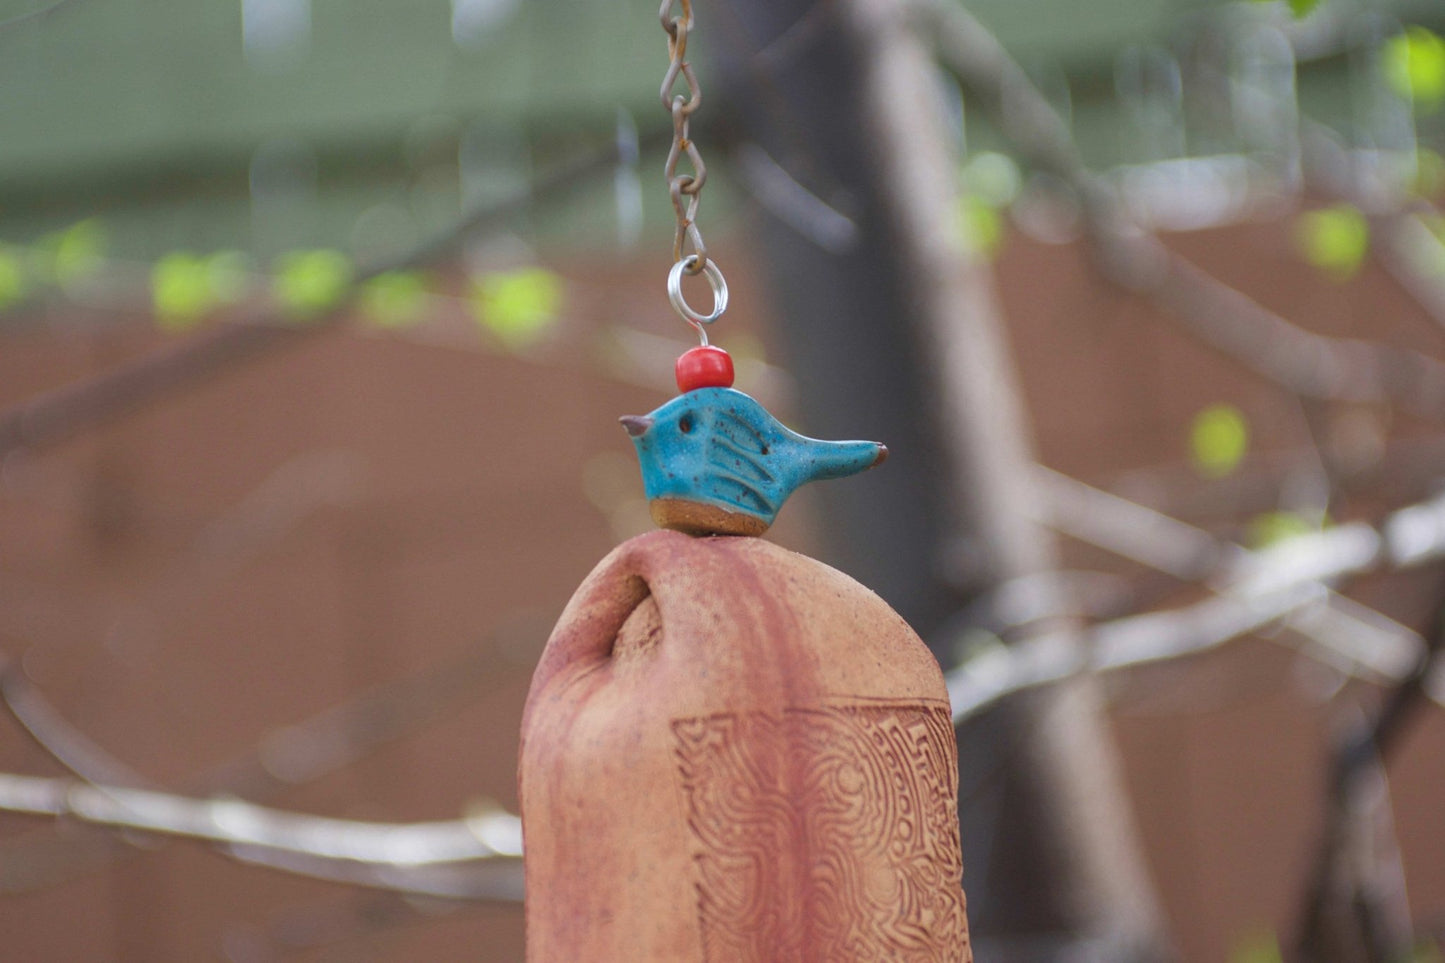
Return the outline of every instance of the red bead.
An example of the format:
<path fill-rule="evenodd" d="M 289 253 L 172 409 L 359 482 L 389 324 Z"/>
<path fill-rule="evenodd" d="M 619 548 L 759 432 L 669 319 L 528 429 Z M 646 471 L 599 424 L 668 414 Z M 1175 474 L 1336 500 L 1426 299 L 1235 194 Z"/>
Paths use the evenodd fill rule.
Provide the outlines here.
<path fill-rule="evenodd" d="M 735 378 L 734 367 L 731 357 L 725 350 L 714 346 L 700 346 L 689 350 L 678 358 L 675 367 L 676 380 L 680 391 L 685 392 L 710 387 L 732 387 Z"/>

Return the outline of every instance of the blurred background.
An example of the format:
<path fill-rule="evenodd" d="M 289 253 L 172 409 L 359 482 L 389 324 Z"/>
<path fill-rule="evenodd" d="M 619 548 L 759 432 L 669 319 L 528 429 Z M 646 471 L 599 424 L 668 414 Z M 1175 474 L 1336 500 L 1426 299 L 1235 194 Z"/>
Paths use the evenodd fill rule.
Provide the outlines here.
<path fill-rule="evenodd" d="M 843 568 L 907 616 L 947 669 L 960 740 L 965 886 L 980 961 L 1445 961 L 1445 675 L 1437 658 L 1445 609 L 1445 9 L 1435 0 L 697 0 L 689 49 L 704 96 L 691 124 L 708 170 L 697 221 L 733 295 L 711 337 L 738 360 L 739 384 L 810 435 L 883 439 L 893 454 L 882 470 L 799 493 L 767 537 Z M 665 300 L 675 221 L 663 169 L 673 126 L 657 94 L 669 58 L 656 4 L 630 0 L 189 0 L 2 0 L 0 36 L 0 960 L 521 960 L 522 921 L 515 775 L 519 718 L 535 659 L 569 594 L 607 550 L 651 526 L 621 414 L 647 412 L 672 394 L 672 361 L 696 339 Z"/>

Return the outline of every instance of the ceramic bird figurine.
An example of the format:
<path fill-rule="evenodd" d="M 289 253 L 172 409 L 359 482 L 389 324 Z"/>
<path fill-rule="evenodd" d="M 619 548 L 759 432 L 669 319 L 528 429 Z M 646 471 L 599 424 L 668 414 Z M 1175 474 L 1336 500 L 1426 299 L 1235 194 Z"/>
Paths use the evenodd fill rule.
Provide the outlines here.
<path fill-rule="evenodd" d="M 659 526 L 694 534 L 760 535 L 771 525 L 781 505 L 797 487 L 810 481 L 846 477 L 876 465 L 887 457 L 887 447 L 871 441 L 824 441 L 806 437 L 788 429 L 751 397 L 732 388 L 732 364 L 720 348 L 696 348 L 678 360 L 678 381 L 683 393 L 646 416 L 625 416 L 620 419 L 637 449 L 652 518 Z M 707 369 L 701 376 L 683 363 L 698 352 L 709 352 Z"/>

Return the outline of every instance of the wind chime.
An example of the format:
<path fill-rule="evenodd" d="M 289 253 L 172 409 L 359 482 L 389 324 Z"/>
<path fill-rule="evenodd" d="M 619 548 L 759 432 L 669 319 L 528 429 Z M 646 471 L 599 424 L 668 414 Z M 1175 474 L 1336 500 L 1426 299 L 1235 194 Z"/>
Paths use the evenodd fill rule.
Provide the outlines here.
<path fill-rule="evenodd" d="M 882 462 L 887 450 L 877 442 L 823 442 L 793 433 L 733 384 L 733 361 L 706 336 L 727 307 L 727 285 L 695 222 L 707 171 L 688 128 L 702 95 L 685 53 L 693 23 L 691 0 L 664 0 L 660 11 L 671 58 L 660 93 L 675 130 L 665 172 L 678 223 L 667 296 L 702 341 L 676 361 L 679 395 L 647 415 L 620 419 L 636 448 L 653 519 L 663 530 L 632 538 L 609 554 L 580 586 L 561 616 L 535 672 L 523 719 L 519 780 L 525 844 L 527 952 L 530 963 L 780 963 L 784 961 L 970 961 L 956 806 L 957 756 L 946 689 L 937 662 L 907 624 L 876 595 L 837 570 L 759 539 L 789 494 L 806 481 L 847 476 Z M 682 293 L 683 276 L 702 274 L 712 290 L 713 307 L 706 315 L 693 310 Z M 684 156 L 694 172 L 677 172 Z"/>

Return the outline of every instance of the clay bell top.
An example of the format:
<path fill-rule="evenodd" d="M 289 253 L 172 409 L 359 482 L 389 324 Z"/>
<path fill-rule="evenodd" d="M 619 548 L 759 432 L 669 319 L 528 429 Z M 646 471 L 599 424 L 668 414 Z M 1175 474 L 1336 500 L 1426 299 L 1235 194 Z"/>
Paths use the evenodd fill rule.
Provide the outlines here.
<path fill-rule="evenodd" d="M 624 686 L 640 685 L 625 698 L 663 704 L 694 684 L 718 699 L 717 706 L 692 706 L 696 711 L 711 711 L 739 699 L 769 711 L 844 694 L 878 699 L 922 694 L 947 702 L 939 665 L 906 622 L 872 591 L 838 570 L 759 538 L 694 538 L 672 531 L 656 531 L 628 540 L 603 559 L 575 594 L 549 642 L 533 683 L 537 691 L 555 674 Z"/>

